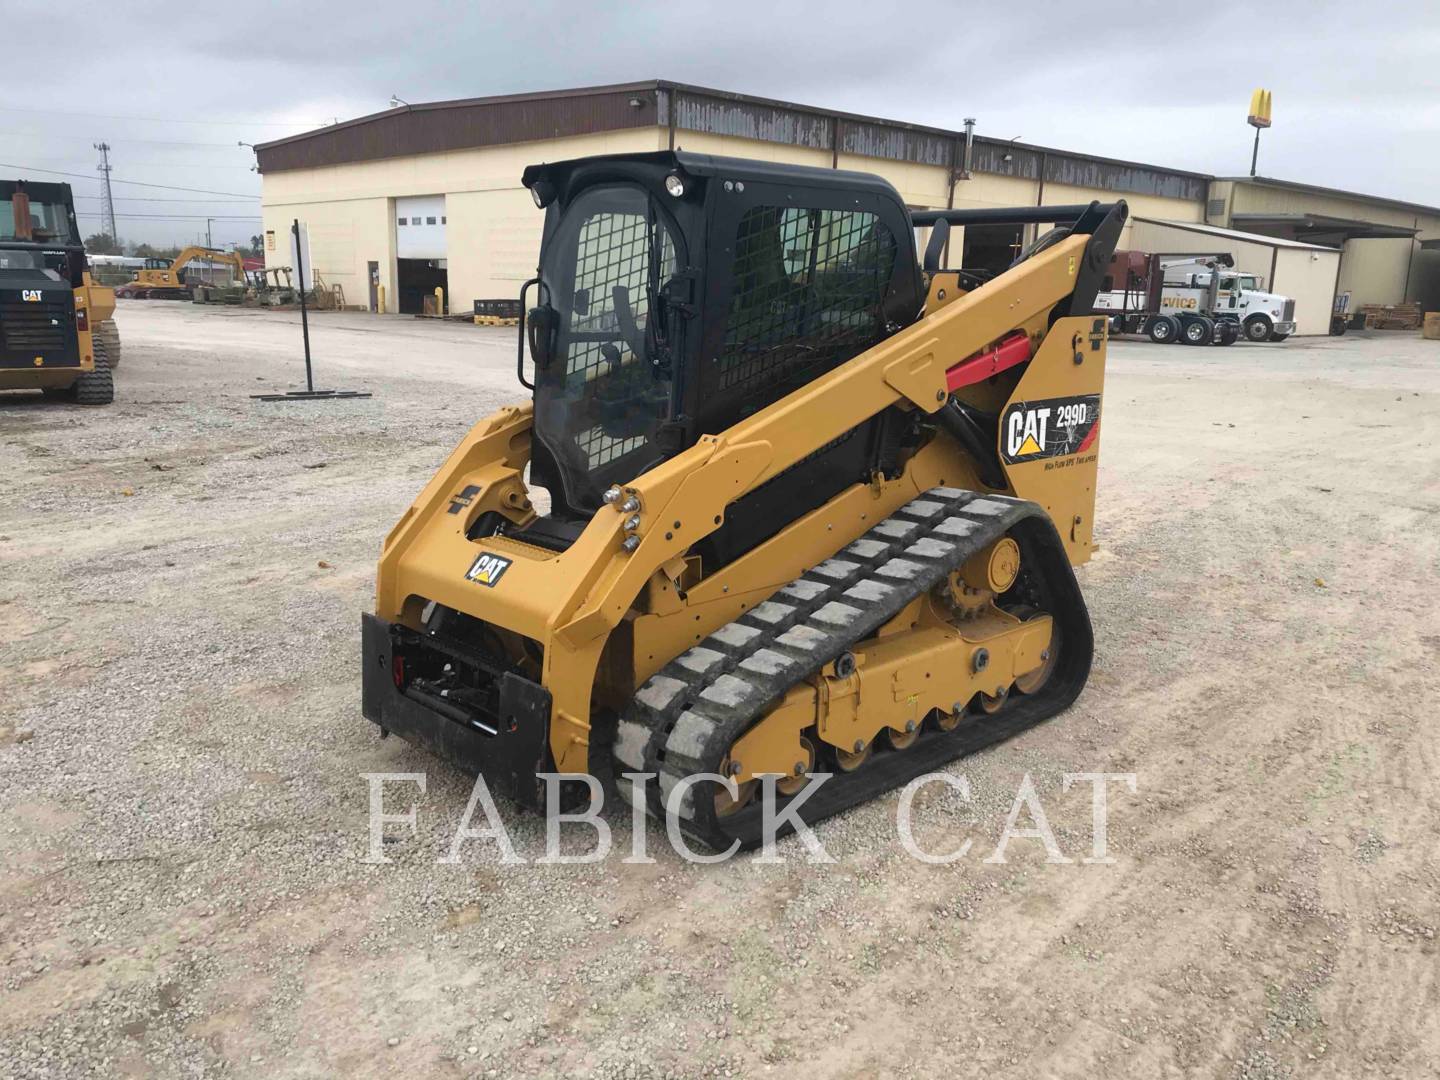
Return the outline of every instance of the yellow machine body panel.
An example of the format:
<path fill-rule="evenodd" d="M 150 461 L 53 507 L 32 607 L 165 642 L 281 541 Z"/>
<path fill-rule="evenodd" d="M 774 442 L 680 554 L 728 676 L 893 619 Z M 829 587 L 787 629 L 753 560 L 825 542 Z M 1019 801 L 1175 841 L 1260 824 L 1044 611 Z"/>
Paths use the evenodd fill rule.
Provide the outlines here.
<path fill-rule="evenodd" d="M 864 420 L 884 405 L 901 402 L 930 413 L 947 400 L 946 371 L 959 359 L 977 353 L 1015 327 L 1040 318 L 1071 291 L 1086 237 L 1072 237 L 1032 258 L 1022 274 L 1004 275 L 989 288 L 967 294 L 719 435 L 709 436 L 626 486 L 640 504 L 639 546 L 626 553 L 623 514 L 602 508 L 568 551 L 523 550 L 501 538 L 468 540 L 467 533 L 479 514 L 493 509 L 520 523 L 533 512 L 522 480 L 533 413 L 527 408 L 508 408 L 476 424 L 385 541 L 377 578 L 377 613 L 387 619 L 417 626 L 422 606 L 430 600 L 513 631 L 543 646 L 544 684 L 554 696 L 549 743 L 558 771 L 587 770 L 591 700 L 604 647 L 657 577 L 663 579 L 692 546 L 722 523 L 728 505 Z M 855 487 L 704 581 L 667 611 L 637 613 L 631 628 L 635 645 L 620 695 L 638 685 L 653 669 L 814 563 L 853 540 L 895 507 L 936 485 L 980 486 L 968 461 L 949 443 L 938 442 L 912 459 L 902 479 Z M 1058 457 L 1026 452 L 1007 465 L 1008 494 L 1039 501 L 1058 524 L 1073 562 L 1089 558 L 1097 442 L 1083 453 Z M 1098 395 L 1103 379 L 1105 336 L 1103 318 L 1063 317 L 1050 327 L 1006 406 Z M 508 560 L 502 579 L 490 586 L 466 577 L 484 553 Z M 449 509 L 471 488 L 459 513 Z"/>

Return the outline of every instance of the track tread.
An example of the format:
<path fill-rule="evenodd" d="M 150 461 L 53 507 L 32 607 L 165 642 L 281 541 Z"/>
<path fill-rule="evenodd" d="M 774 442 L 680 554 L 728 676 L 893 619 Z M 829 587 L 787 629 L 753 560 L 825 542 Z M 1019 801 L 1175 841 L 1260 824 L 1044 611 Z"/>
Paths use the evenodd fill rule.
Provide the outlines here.
<path fill-rule="evenodd" d="M 666 665 L 642 686 L 619 723 L 615 771 L 658 772 L 658 783 L 647 787 L 647 811 L 663 819 L 665 799 L 683 776 L 717 771 L 731 744 L 791 687 L 819 672 L 826 663 L 872 634 L 916 597 L 933 588 L 969 557 L 1022 521 L 1042 522 L 1074 593 L 1066 599 L 1078 605 L 1085 632 L 1074 637 L 1089 643 L 1089 625 L 1059 540 L 1042 508 L 1023 500 L 938 487 L 914 499 L 841 550 Z M 690 839 L 720 850 L 737 838 L 747 848 L 759 840 L 753 829 L 736 831 L 732 819 L 717 820 L 707 798 L 694 798 L 708 786 L 692 785 L 679 809 L 681 826 Z M 949 746 L 931 740 L 933 752 L 906 751 L 909 763 L 932 766 L 964 753 L 969 744 L 957 739 Z M 827 797 L 827 809 L 817 805 L 816 819 L 862 801 L 874 792 L 857 783 L 853 799 Z M 997 724 L 991 742 L 1014 733 Z M 703 672 L 689 659 L 699 651 L 706 660 Z M 1044 715 L 1059 711 L 1079 692 L 1075 691 Z M 621 781 L 621 792 L 633 801 L 636 795 Z M 1082 686 L 1089 661 L 1088 650 L 1079 682 Z M 810 820 L 808 801 L 802 815 Z"/>

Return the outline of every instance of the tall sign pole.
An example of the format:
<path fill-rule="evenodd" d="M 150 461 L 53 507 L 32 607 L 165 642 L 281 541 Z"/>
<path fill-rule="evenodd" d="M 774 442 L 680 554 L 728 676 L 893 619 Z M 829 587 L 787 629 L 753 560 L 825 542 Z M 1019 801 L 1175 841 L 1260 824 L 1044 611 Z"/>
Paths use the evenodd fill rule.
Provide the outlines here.
<path fill-rule="evenodd" d="M 297 273 L 306 377 L 306 390 L 250 395 L 252 399 L 263 401 L 306 401 L 372 397 L 369 392 L 350 390 L 316 390 L 314 384 L 308 321 L 307 286 L 305 259 L 306 236 L 298 219 L 293 219 L 291 228 L 295 269 Z"/>
<path fill-rule="evenodd" d="M 308 322 L 306 279 L 303 260 L 304 254 L 299 222 L 296 218 L 291 225 L 296 255 L 297 273 L 300 285 L 300 305 L 306 372 L 307 392 L 313 395 L 314 391 Z"/>
<path fill-rule="evenodd" d="M 1247 122 L 1255 128 L 1255 133 L 1250 171 L 1252 177 L 1257 175 L 1258 149 L 1261 129 L 1271 127 L 1272 96 L 1270 91 L 1265 89 L 1256 89 L 1252 94 Z"/>

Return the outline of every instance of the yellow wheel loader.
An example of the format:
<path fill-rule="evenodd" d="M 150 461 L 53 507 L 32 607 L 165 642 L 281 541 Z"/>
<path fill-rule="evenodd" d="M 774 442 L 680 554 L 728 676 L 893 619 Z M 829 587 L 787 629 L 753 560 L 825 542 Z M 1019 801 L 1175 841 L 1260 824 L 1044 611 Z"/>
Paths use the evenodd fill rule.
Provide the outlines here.
<path fill-rule="evenodd" d="M 120 359 L 119 336 L 113 321 L 115 302 L 113 290 L 92 282 L 75 217 L 72 193 L 69 184 L 0 180 L 0 390 L 33 389 L 84 405 L 101 405 L 113 402 L 113 371 Z"/>
<path fill-rule="evenodd" d="M 892 186 L 872 175 L 661 151 L 531 166 L 522 180 L 546 214 L 538 274 L 521 290 L 520 379 L 533 398 L 478 422 L 387 537 L 379 565 L 376 613 L 363 615 L 363 711 L 370 721 L 476 774 L 525 805 L 546 806 L 539 773 L 588 774 L 656 816 L 675 815 L 689 840 L 722 850 L 761 842 L 765 791 L 811 823 L 1049 718 L 1075 701 L 1090 671 L 1093 632 L 1071 568 L 1089 558 L 1107 330 L 1093 299 L 1127 214 L 1125 204 L 911 213 Z M 1050 225 L 999 274 L 940 268 L 951 225 Z M 916 257 L 916 228 L 930 230 L 923 260 Z"/>

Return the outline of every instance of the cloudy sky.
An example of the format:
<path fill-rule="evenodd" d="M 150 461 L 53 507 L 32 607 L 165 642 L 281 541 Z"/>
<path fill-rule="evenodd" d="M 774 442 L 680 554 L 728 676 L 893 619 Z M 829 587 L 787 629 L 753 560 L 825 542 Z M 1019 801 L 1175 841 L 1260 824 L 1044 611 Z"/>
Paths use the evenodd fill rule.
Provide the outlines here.
<path fill-rule="evenodd" d="M 260 228 L 253 154 L 241 146 L 385 109 L 392 92 L 411 102 L 659 78 L 733 90 L 859 113 L 951 128 L 972 115 L 985 135 L 1218 174 L 1248 172 L 1252 130 L 1244 122 L 1251 89 L 1262 85 L 1273 91 L 1275 126 L 1261 136 L 1261 174 L 1440 205 L 1440 6 L 1432 0 L 1356 5 L 1323 2 L 1063 3 L 1016 0 L 908 8 L 858 0 L 710 4 L 452 3 L 418 0 L 396 5 L 322 0 L 189 5 L 0 0 L 0 38 L 26 27 L 24 48 L 6 48 L 0 68 L 0 175 L 51 178 L 71 172 L 86 234 L 100 226 L 96 142 L 110 143 L 120 235 L 129 240 L 186 243 L 205 236 L 207 216 L 215 244 L 246 240 Z"/>

